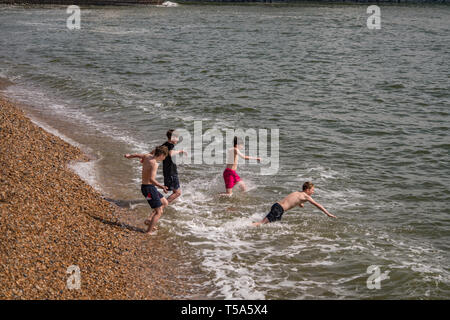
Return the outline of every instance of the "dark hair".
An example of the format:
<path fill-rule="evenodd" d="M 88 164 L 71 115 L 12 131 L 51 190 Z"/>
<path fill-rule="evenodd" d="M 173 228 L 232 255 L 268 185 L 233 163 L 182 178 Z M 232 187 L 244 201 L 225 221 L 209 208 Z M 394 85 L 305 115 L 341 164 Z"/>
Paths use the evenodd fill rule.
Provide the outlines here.
<path fill-rule="evenodd" d="M 308 181 L 304 183 L 302 189 L 304 191 L 311 189 L 313 186 L 314 188 L 314 184 L 311 182 Z"/>
<path fill-rule="evenodd" d="M 172 135 L 175 130 L 171 129 L 167 131 L 166 135 L 169 140 L 172 138 Z"/>
<path fill-rule="evenodd" d="M 168 148 L 165 146 L 160 146 L 155 149 L 155 151 L 154 156 L 157 157 L 161 155 L 167 156 L 168 154 Z"/>
<path fill-rule="evenodd" d="M 241 145 L 243 144 L 241 139 L 236 136 L 234 136 L 233 144 L 235 148 L 237 145 Z"/>

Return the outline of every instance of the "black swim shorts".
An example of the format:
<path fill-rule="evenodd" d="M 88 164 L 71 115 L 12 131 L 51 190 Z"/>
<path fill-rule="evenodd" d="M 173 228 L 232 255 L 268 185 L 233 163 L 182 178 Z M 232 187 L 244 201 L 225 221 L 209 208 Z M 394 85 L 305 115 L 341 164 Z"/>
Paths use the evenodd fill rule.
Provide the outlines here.
<path fill-rule="evenodd" d="M 273 222 L 279 220 L 281 220 L 281 218 L 284 212 L 284 210 L 280 204 L 279 203 L 275 203 L 271 208 L 271 211 L 267 214 L 266 218 L 270 221 L 268 222 Z"/>
<path fill-rule="evenodd" d="M 178 175 L 174 174 L 176 175 L 172 175 L 164 176 L 164 185 L 167 186 L 168 190 L 174 191 L 180 188 L 180 184 L 179 182 Z"/>
<path fill-rule="evenodd" d="M 148 184 L 142 184 L 141 187 L 141 191 L 144 196 L 148 202 L 151 208 L 158 208 L 162 206 L 161 200 L 160 200 L 163 196 L 156 188 L 154 185 Z"/>

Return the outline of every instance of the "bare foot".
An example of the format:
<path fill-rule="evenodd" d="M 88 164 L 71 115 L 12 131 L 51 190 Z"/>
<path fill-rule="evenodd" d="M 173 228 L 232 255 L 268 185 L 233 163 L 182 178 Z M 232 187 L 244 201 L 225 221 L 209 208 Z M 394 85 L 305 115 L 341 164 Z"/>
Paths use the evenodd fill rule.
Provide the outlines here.
<path fill-rule="evenodd" d="M 252 227 L 253 226 L 257 227 L 263 224 L 265 224 L 269 223 L 269 221 L 266 216 L 262 221 L 252 223 Z"/>
<path fill-rule="evenodd" d="M 232 196 L 232 192 L 231 194 L 227 193 L 221 193 L 217 195 L 220 196 L 224 196 L 231 197 Z"/>
<path fill-rule="evenodd" d="M 149 227 L 146 231 L 146 233 L 150 233 L 152 231 L 152 232 L 158 230 L 158 228 L 159 227 L 155 226 L 152 228 L 154 229 L 150 231 L 149 229 L 151 224 L 151 221 L 147 219 L 144 222 L 144 224 L 148 226 Z"/>

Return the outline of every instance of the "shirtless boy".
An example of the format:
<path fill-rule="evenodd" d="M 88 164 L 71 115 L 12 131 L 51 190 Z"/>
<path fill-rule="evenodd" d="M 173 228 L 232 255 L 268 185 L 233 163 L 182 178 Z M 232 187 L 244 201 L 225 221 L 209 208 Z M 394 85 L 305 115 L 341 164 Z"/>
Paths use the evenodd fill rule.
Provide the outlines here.
<path fill-rule="evenodd" d="M 239 185 L 240 189 L 245 192 L 246 190 L 246 186 L 244 182 L 240 178 L 236 171 L 238 163 L 239 157 L 245 159 L 245 160 L 254 159 L 261 162 L 261 158 L 257 157 L 246 156 L 240 151 L 243 147 L 242 141 L 235 136 L 233 143 L 234 147 L 227 150 L 227 166 L 223 173 L 224 182 L 225 182 L 226 193 L 219 194 L 222 196 L 232 196 L 232 190 L 235 185 Z"/>
<path fill-rule="evenodd" d="M 280 201 L 275 203 L 271 208 L 271 210 L 262 221 L 254 223 L 253 222 L 253 226 L 257 226 L 271 222 L 281 220 L 283 213 L 298 205 L 298 206 L 303 208 L 305 202 L 309 202 L 324 212 L 329 217 L 335 218 L 337 217 L 331 214 L 321 205 L 312 199 L 311 196 L 314 192 L 314 184 L 310 182 L 305 182 L 302 187 L 303 191 L 301 192 L 294 192 L 290 194 Z"/>
<path fill-rule="evenodd" d="M 146 231 L 147 235 L 156 230 L 156 225 L 162 214 L 164 209 L 168 204 L 168 202 L 161 193 L 157 191 L 156 187 L 160 188 L 167 194 L 167 187 L 161 184 L 155 179 L 158 166 L 159 166 L 159 162 L 164 160 L 168 154 L 168 149 L 164 146 L 160 146 L 155 149 L 153 154 L 128 154 L 124 155 L 126 159 L 137 158 L 141 159 L 142 165 L 142 180 L 141 191 L 144 196 L 153 210 L 149 217 L 149 219 L 144 222 L 148 227 Z"/>

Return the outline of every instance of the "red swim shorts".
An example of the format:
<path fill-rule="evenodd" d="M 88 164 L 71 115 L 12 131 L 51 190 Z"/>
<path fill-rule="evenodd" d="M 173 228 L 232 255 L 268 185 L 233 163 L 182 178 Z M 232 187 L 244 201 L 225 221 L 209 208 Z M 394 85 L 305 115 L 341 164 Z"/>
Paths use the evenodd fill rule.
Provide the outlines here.
<path fill-rule="evenodd" d="M 223 173 L 223 175 L 225 183 L 226 188 L 229 189 L 233 188 L 236 183 L 237 183 L 241 180 L 237 173 L 233 170 L 228 168 L 226 168 Z"/>

